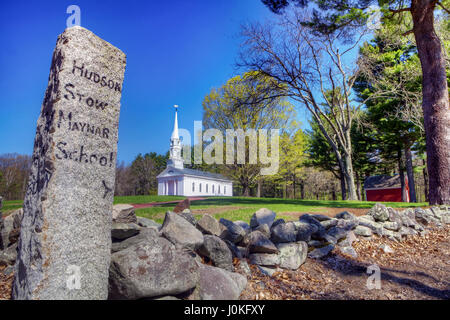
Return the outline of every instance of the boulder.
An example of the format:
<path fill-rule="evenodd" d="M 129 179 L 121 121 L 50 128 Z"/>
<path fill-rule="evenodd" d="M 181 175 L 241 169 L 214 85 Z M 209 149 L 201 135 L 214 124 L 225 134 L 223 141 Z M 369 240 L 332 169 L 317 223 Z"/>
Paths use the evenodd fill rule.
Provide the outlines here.
<path fill-rule="evenodd" d="M 402 225 L 396 222 L 387 221 L 383 223 L 383 227 L 386 229 L 394 231 L 398 231 L 400 228 L 401 226 Z"/>
<path fill-rule="evenodd" d="M 153 220 L 143 217 L 141 217 L 137 216 L 137 224 L 142 227 L 149 228 L 153 228 L 157 230 L 161 230 L 159 229 L 163 226 Z"/>
<path fill-rule="evenodd" d="M 312 218 L 313 217 L 320 222 L 332 220 L 333 218 L 330 217 L 322 214 L 312 214 Z"/>
<path fill-rule="evenodd" d="M 137 299 L 154 297 L 168 295 L 178 295 L 194 288 L 199 280 L 199 268 L 195 260 L 192 256 L 183 250 L 177 248 L 166 239 L 158 237 L 148 242 L 141 242 L 111 255 L 111 263 L 109 275 L 109 299 Z"/>
<path fill-rule="evenodd" d="M 276 215 L 276 213 L 266 208 L 261 208 L 255 212 L 251 218 L 250 223 L 250 227 L 253 229 L 263 224 L 267 224 L 269 228 L 271 227 L 275 219 Z"/>
<path fill-rule="evenodd" d="M 221 229 L 218 221 L 213 217 L 210 215 L 206 214 L 202 216 L 202 218 L 197 222 L 196 226 L 203 234 L 207 234 L 211 235 L 220 236 L 221 232 Z"/>
<path fill-rule="evenodd" d="M 200 247 L 203 243 L 203 234 L 195 227 L 185 219 L 181 216 L 173 212 L 168 211 L 165 216 L 163 224 L 160 231 L 163 237 L 164 237 L 178 247 L 185 248 L 194 251 Z"/>
<path fill-rule="evenodd" d="M 380 236 L 383 234 L 383 226 L 381 223 L 375 222 L 371 220 L 362 218 L 363 217 L 359 217 L 358 222 L 359 222 L 359 226 L 362 226 L 370 228 L 372 231 L 374 233 Z"/>
<path fill-rule="evenodd" d="M 311 239 L 312 234 L 317 233 L 319 228 L 314 224 L 310 223 L 302 222 L 298 221 L 300 222 L 294 222 L 295 228 L 296 226 L 297 234 L 296 241 L 310 241 Z"/>
<path fill-rule="evenodd" d="M 2 251 L 0 251 L 0 266 L 5 266 L 14 265 L 15 262 L 17 257 L 17 248 L 18 244 L 16 243 L 14 243 Z"/>
<path fill-rule="evenodd" d="M 329 244 L 329 245 L 319 248 L 317 248 L 308 253 L 308 257 L 314 259 L 319 259 L 326 256 L 327 255 L 334 249 L 334 245 L 333 244 Z"/>
<path fill-rule="evenodd" d="M 368 227 L 360 225 L 353 230 L 354 234 L 359 236 L 368 237 L 372 236 L 372 230 Z"/>
<path fill-rule="evenodd" d="M 351 246 L 339 246 L 339 248 L 340 252 L 344 254 L 344 255 L 348 255 L 354 258 L 357 258 L 357 253 L 353 247 Z"/>
<path fill-rule="evenodd" d="M 181 212 L 177 213 L 178 215 L 182 217 L 186 220 L 191 224 L 194 226 L 196 225 L 197 221 L 193 215 L 190 209 L 185 209 Z"/>
<path fill-rule="evenodd" d="M 347 211 L 344 211 L 335 215 L 335 218 L 340 219 L 349 220 L 353 220 L 357 217 L 355 215 Z"/>
<path fill-rule="evenodd" d="M 402 226 L 398 232 L 399 232 L 400 236 L 404 237 L 416 235 L 418 234 L 418 232 L 412 228 L 404 226 Z"/>
<path fill-rule="evenodd" d="M 232 257 L 235 258 L 241 259 L 245 257 L 246 257 L 247 248 L 245 247 L 241 247 L 237 246 L 233 243 L 230 241 L 226 239 L 222 239 L 226 244 L 232 254 Z"/>
<path fill-rule="evenodd" d="M 338 224 L 337 222 L 336 227 L 349 231 L 355 228 L 359 223 L 360 222 L 356 219 L 338 219 Z"/>
<path fill-rule="evenodd" d="M 197 251 L 200 255 L 209 259 L 216 267 L 232 271 L 233 269 L 232 258 L 233 260 L 232 254 L 226 243 L 218 237 L 214 235 L 205 235 L 203 244 Z"/>
<path fill-rule="evenodd" d="M 221 238 L 226 239 L 232 242 L 233 243 L 238 243 L 242 240 L 246 233 L 244 229 L 238 225 L 229 220 L 222 218 L 218 221 L 226 228 L 222 232 L 220 236 Z"/>
<path fill-rule="evenodd" d="M 263 224 L 259 226 L 255 228 L 254 227 L 254 231 L 258 231 L 262 233 L 268 238 L 270 238 L 271 234 L 270 230 L 267 224 Z"/>
<path fill-rule="evenodd" d="M 317 220 L 314 216 L 307 214 L 303 214 L 299 219 L 299 221 L 313 225 L 317 230 L 312 233 L 311 236 L 314 239 L 322 239 L 325 234 L 326 234 L 326 228 L 323 227 L 319 220 Z"/>
<path fill-rule="evenodd" d="M 353 242 L 358 241 L 358 239 L 355 234 L 354 231 L 349 231 L 346 238 L 338 243 L 338 246 L 343 247 L 347 247 L 347 246 L 351 247 L 353 243 Z"/>
<path fill-rule="evenodd" d="M 199 266 L 200 277 L 197 286 L 198 294 L 198 298 L 202 300 L 237 300 L 247 284 L 247 278 L 239 273 L 235 273 L 219 268 L 201 264 Z"/>
<path fill-rule="evenodd" d="M 21 208 L 14 211 L 7 216 L 3 218 L 0 227 L 0 250 L 4 249 L 3 250 L 17 242 L 20 234 L 20 228 L 21 222 L 23 215 L 23 209 Z"/>
<path fill-rule="evenodd" d="M 266 266 L 277 266 L 280 262 L 280 258 L 278 254 L 257 253 L 254 253 L 249 255 L 249 259 L 251 264 Z"/>
<path fill-rule="evenodd" d="M 338 221 L 338 219 L 333 218 L 329 220 L 324 220 L 319 223 L 326 229 L 328 229 L 337 225 Z"/>
<path fill-rule="evenodd" d="M 293 222 L 289 222 L 287 223 L 282 223 L 272 228 L 271 233 L 271 241 L 275 243 L 295 242 L 297 238 L 297 229 L 294 223 Z"/>
<path fill-rule="evenodd" d="M 132 223 L 113 223 L 112 225 L 111 232 L 111 236 L 114 242 L 115 241 L 121 241 L 134 236 L 139 233 L 141 228 L 136 224 Z"/>
<path fill-rule="evenodd" d="M 177 213 L 181 213 L 186 209 L 190 209 L 190 200 L 187 198 L 182 201 L 181 201 L 177 204 L 173 210 L 173 212 Z"/>
<path fill-rule="evenodd" d="M 112 253 L 114 253 L 125 249 L 141 242 L 150 242 L 154 241 L 155 238 L 159 237 L 159 235 L 158 231 L 154 228 L 142 228 L 138 234 L 119 242 L 117 241 L 112 243 L 111 250 Z"/>
<path fill-rule="evenodd" d="M 279 270 L 277 269 L 279 268 L 273 267 L 262 266 L 258 265 L 257 267 L 260 272 L 264 275 L 271 277 Z"/>
<path fill-rule="evenodd" d="M 251 231 L 251 229 L 248 223 L 244 221 L 238 220 L 239 221 L 234 221 L 235 225 L 236 224 L 245 230 L 247 233 Z"/>
<path fill-rule="evenodd" d="M 285 222 L 285 220 L 283 219 L 276 219 L 272 225 L 270 229 L 271 229 L 280 224 L 284 224 Z"/>
<path fill-rule="evenodd" d="M 126 204 L 117 204 L 113 206 L 112 215 L 112 221 L 116 223 L 137 223 L 137 219 L 135 213 L 135 209 L 132 205 Z"/>
<path fill-rule="evenodd" d="M 429 225 L 429 224 L 438 222 L 434 217 L 434 216 L 431 211 L 432 210 L 425 210 L 421 208 L 415 208 L 414 212 L 415 214 L 415 220 L 422 225 L 425 226 Z"/>
<path fill-rule="evenodd" d="M 400 228 L 403 224 L 403 221 L 401 216 L 399 212 L 392 208 L 388 207 L 389 216 L 388 220 L 389 222 L 393 222 L 397 223 Z"/>
<path fill-rule="evenodd" d="M 347 237 L 348 230 L 335 226 L 337 227 L 333 227 L 328 230 L 327 234 L 333 237 L 338 241 Z"/>
<path fill-rule="evenodd" d="M 388 220 L 389 218 L 389 214 L 388 210 L 385 205 L 384 205 L 380 203 L 376 203 L 368 212 L 367 214 L 371 216 L 375 219 L 376 222 L 384 222 Z"/>
<path fill-rule="evenodd" d="M 280 258 L 279 266 L 284 269 L 297 270 L 305 261 L 307 257 L 308 251 L 308 246 L 305 242 L 302 241 L 294 243 L 281 243 L 277 245 L 279 252 L 279 260 Z"/>
<path fill-rule="evenodd" d="M 259 231 L 254 231 L 249 234 L 248 239 L 249 237 L 248 244 L 248 252 L 251 253 L 278 253 L 278 250 L 276 246 L 268 239 L 266 235 Z"/>

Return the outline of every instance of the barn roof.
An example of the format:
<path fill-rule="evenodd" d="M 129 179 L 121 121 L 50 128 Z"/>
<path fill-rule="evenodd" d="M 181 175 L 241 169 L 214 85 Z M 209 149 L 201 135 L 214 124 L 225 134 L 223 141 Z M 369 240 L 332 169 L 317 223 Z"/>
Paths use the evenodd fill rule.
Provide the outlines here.
<path fill-rule="evenodd" d="M 364 182 L 364 189 L 375 189 L 396 188 L 400 188 L 401 186 L 400 176 L 398 174 L 393 176 L 383 175 L 379 175 L 367 177 Z"/>

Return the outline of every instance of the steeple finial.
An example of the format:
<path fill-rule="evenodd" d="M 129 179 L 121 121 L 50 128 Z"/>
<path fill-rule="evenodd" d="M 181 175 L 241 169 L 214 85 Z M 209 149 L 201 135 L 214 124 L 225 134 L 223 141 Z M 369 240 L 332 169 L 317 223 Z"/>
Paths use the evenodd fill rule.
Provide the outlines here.
<path fill-rule="evenodd" d="M 179 139 L 178 127 L 177 114 L 178 105 L 174 105 L 175 109 L 175 113 L 174 128 L 172 134 L 171 139 Z"/>

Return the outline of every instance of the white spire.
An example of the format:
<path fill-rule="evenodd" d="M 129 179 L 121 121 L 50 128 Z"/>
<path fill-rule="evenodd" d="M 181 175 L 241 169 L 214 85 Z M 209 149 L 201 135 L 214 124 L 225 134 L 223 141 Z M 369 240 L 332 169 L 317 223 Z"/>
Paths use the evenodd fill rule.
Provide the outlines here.
<path fill-rule="evenodd" d="M 177 115 L 177 111 L 178 105 L 174 105 L 175 109 L 175 113 L 174 128 L 171 137 L 172 141 L 174 139 L 179 139 L 178 126 Z"/>

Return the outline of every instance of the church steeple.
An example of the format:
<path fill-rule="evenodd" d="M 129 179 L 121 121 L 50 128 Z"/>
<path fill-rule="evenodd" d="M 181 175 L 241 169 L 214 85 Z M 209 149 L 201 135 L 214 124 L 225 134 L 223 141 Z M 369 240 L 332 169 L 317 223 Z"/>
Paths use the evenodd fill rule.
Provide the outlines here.
<path fill-rule="evenodd" d="M 170 156 L 168 161 L 167 166 L 176 167 L 174 168 L 182 169 L 184 168 L 182 156 L 181 158 L 181 145 L 179 137 L 178 128 L 178 124 L 177 113 L 178 105 L 175 105 L 175 113 L 174 128 L 171 136 L 170 143 Z"/>

